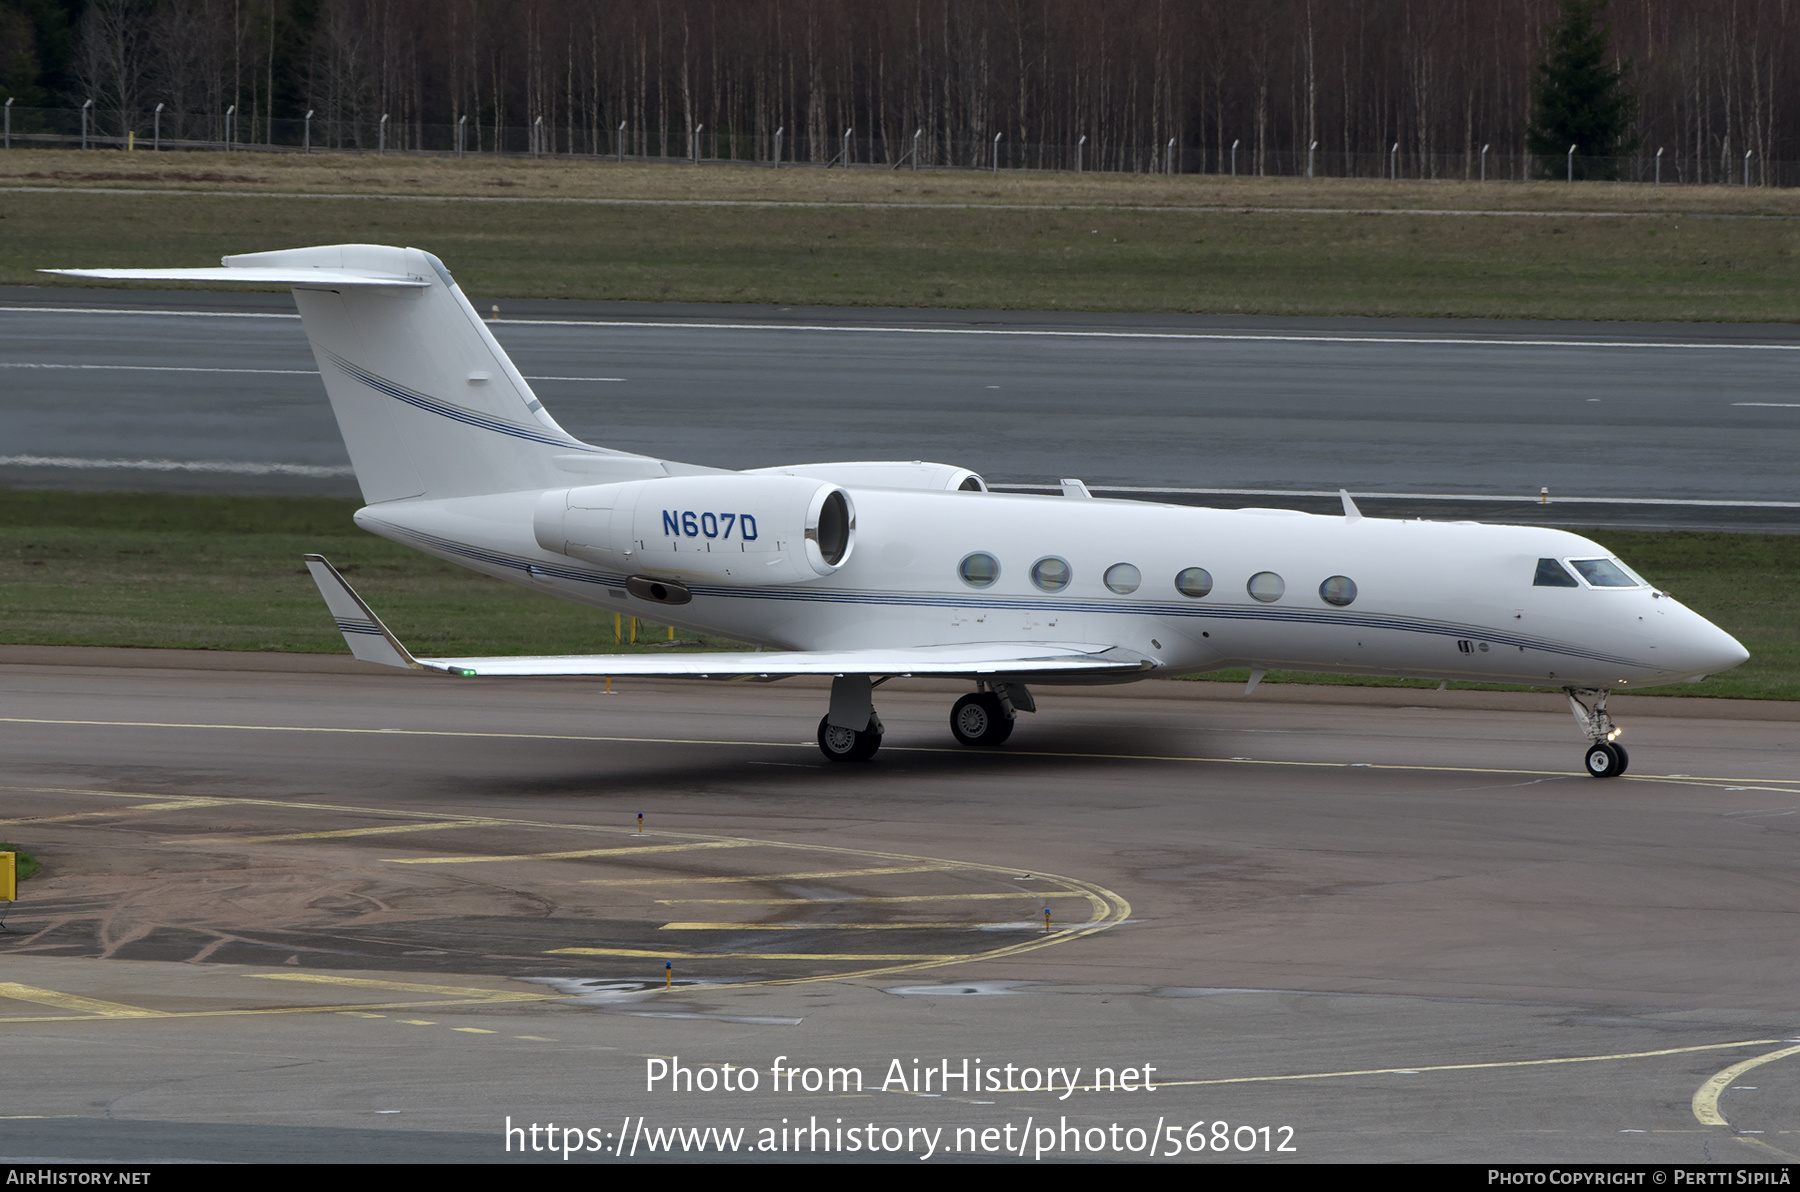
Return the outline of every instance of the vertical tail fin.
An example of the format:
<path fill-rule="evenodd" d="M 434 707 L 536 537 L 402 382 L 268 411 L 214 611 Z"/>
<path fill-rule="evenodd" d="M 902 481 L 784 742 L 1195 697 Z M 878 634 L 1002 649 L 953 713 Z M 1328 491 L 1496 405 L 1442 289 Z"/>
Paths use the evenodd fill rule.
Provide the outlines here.
<path fill-rule="evenodd" d="M 221 269 L 51 270 L 83 276 L 141 280 L 237 281 L 290 283 L 365 500 L 371 504 L 413 497 L 440 498 L 566 486 L 573 470 L 598 483 L 668 474 L 661 461 L 584 444 L 563 430 L 547 412 L 438 258 L 423 250 L 375 245 L 334 245 L 224 257 Z"/>

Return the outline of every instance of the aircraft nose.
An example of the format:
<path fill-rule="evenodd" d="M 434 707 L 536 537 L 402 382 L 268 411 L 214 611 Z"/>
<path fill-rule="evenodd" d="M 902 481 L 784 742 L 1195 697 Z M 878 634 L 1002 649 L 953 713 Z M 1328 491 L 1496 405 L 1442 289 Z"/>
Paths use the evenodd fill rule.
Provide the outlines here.
<path fill-rule="evenodd" d="M 1731 635 L 1697 614 L 1691 614 L 1691 620 L 1679 635 L 1676 652 L 1680 671 L 1695 675 L 1709 675 L 1725 671 L 1746 661 L 1750 655 L 1746 648 Z"/>

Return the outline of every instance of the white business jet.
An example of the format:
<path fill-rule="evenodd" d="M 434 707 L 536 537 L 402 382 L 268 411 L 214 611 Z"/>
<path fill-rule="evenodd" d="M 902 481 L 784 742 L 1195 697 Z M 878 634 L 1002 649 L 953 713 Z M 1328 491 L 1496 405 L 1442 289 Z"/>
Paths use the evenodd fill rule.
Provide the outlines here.
<path fill-rule="evenodd" d="M 221 269 L 54 270 L 93 278 L 290 284 L 367 505 L 354 518 L 366 530 L 463 566 L 558 597 L 761 646 L 759 652 L 421 659 L 408 651 L 322 556 L 306 562 L 355 658 L 459 676 L 833 677 L 828 711 L 818 726 L 818 746 L 833 762 L 870 759 L 883 739 L 871 692 L 889 679 L 930 676 L 972 681 L 949 715 L 955 739 L 967 746 L 999 746 L 1019 713 L 1036 711 L 1030 685 L 1101 684 L 1248 666 L 1251 690 L 1270 668 L 1562 687 L 1589 743 L 1583 767 L 1596 778 L 1622 774 L 1629 761 L 1606 707 L 1610 691 L 1703 678 L 1749 657 L 1738 641 L 1643 580 L 1599 544 L 1557 529 L 1363 518 L 1346 493 L 1341 517 L 1272 509 L 1221 510 L 1091 498 L 1080 480 L 1064 480 L 1060 496 L 994 494 L 967 468 L 923 462 L 841 462 L 729 472 L 593 446 L 568 435 L 549 415 L 437 257 L 413 248 L 341 245 L 225 257 Z"/>

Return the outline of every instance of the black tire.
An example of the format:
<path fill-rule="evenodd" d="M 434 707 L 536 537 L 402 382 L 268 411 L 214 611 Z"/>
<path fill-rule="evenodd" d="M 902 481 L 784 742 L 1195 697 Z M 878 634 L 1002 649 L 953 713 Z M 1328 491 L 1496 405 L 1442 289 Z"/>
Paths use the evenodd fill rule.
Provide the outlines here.
<path fill-rule="evenodd" d="M 1611 746 L 1618 756 L 1619 762 L 1616 774 L 1623 775 L 1628 769 L 1630 760 L 1628 753 L 1625 748 L 1615 742 Z"/>
<path fill-rule="evenodd" d="M 1623 772 L 1625 760 L 1622 756 L 1622 751 L 1609 742 L 1598 742 L 1590 746 L 1584 757 L 1584 768 L 1589 775 L 1596 778 L 1609 778 L 1616 777 Z"/>
<path fill-rule="evenodd" d="M 990 747 L 998 745 L 1009 737 L 1013 726 L 998 696 L 988 692 L 964 695 L 953 706 L 950 716 L 950 723 L 953 735 L 960 744 L 973 747 Z"/>
<path fill-rule="evenodd" d="M 828 715 L 820 720 L 817 738 L 819 746 L 827 760 L 835 762 L 850 762 L 865 761 L 873 757 L 879 748 L 882 740 L 882 733 L 875 731 L 856 731 L 830 726 Z"/>

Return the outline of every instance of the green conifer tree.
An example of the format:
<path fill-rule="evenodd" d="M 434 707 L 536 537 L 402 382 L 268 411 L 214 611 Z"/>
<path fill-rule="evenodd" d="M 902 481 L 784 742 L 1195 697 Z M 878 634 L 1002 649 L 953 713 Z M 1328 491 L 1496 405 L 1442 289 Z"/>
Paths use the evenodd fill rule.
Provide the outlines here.
<path fill-rule="evenodd" d="M 1527 132 L 1527 147 L 1542 178 L 1567 178 L 1569 146 L 1576 145 L 1572 176 L 1577 179 L 1608 179 L 1617 177 L 1617 158 L 1634 152 L 1640 142 L 1633 129 L 1637 111 L 1637 97 L 1628 79 L 1630 64 L 1608 65 L 1612 28 L 1606 20 L 1606 0 L 1561 0 L 1558 17 L 1546 40 L 1544 58 L 1539 64 L 1533 92 L 1533 113 Z"/>

